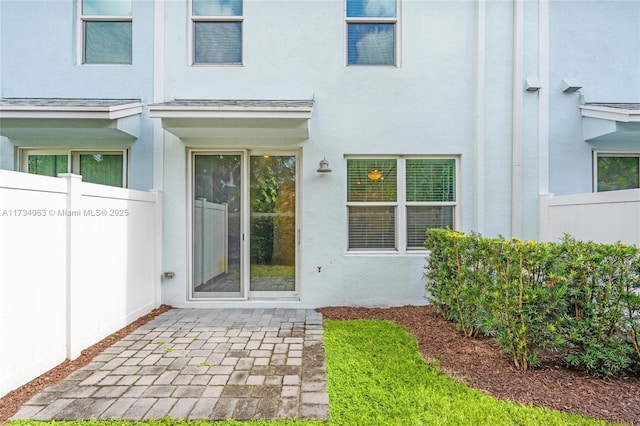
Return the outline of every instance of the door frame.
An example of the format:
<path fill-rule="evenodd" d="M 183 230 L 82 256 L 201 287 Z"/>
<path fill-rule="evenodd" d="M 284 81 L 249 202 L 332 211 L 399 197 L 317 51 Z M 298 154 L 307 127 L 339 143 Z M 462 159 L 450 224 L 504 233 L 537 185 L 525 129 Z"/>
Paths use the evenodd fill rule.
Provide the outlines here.
<path fill-rule="evenodd" d="M 301 198 L 300 194 L 301 160 L 302 152 L 301 148 L 258 148 L 254 149 L 244 148 L 237 149 L 229 148 L 208 148 L 199 147 L 188 149 L 187 154 L 186 222 L 187 238 L 187 278 L 186 293 L 187 301 L 238 301 L 257 300 L 261 301 L 270 300 L 299 300 L 300 296 L 299 282 L 300 248 Z M 240 231 L 241 235 L 240 284 L 240 296 L 210 296 L 196 297 L 194 289 L 194 222 L 194 202 L 193 197 L 195 177 L 194 173 L 195 155 L 241 155 L 241 208 Z M 295 184 L 295 283 L 293 291 L 251 291 L 250 286 L 250 173 L 250 157 L 263 155 L 278 156 L 293 155 L 296 159 Z"/>

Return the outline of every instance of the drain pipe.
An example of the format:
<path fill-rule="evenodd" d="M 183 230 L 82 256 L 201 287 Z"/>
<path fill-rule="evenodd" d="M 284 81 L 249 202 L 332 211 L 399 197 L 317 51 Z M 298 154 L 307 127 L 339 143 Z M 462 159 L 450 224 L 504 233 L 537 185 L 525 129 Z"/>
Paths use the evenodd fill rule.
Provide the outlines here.
<path fill-rule="evenodd" d="M 523 60 L 524 56 L 523 51 L 523 29 L 524 7 L 523 0 L 514 0 L 513 23 L 513 34 L 514 42 L 513 61 L 513 85 L 512 89 L 513 93 L 512 120 L 512 176 L 511 199 L 511 238 L 520 238 L 522 225 L 522 154 L 523 132 Z"/>
<path fill-rule="evenodd" d="M 476 184 L 475 197 L 475 217 L 474 230 L 482 235 L 485 230 L 485 162 L 485 90 L 486 46 L 486 0 L 479 0 L 477 8 L 477 46 L 476 71 L 475 116 L 475 158 L 476 162 L 475 179 Z"/>
<path fill-rule="evenodd" d="M 539 212 L 538 239 L 544 241 L 549 239 L 548 230 L 548 208 L 545 203 L 550 194 L 549 171 L 550 167 L 549 142 L 549 33 L 549 5 L 547 0 L 540 0 L 538 4 L 538 39 L 539 47 L 538 60 L 538 70 L 541 88 L 538 92 L 538 204 Z"/>

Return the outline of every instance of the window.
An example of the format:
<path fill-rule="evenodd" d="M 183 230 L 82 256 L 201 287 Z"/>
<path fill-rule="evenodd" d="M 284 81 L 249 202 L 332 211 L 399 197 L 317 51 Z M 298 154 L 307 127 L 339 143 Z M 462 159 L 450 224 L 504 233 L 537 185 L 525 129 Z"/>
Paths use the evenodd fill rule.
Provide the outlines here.
<path fill-rule="evenodd" d="M 385 251 L 402 252 L 414 250 L 423 250 L 426 231 L 431 228 L 454 228 L 457 203 L 456 158 L 348 158 L 347 166 L 348 251 Z"/>
<path fill-rule="evenodd" d="M 81 0 L 81 16 L 83 40 L 83 54 L 82 63 L 89 64 L 132 64 L 132 0 Z"/>
<path fill-rule="evenodd" d="M 347 51 L 347 65 L 396 65 L 396 49 L 398 5 L 397 0 L 346 0 Z"/>
<path fill-rule="evenodd" d="M 193 64 L 242 64 L 242 38 L 243 6 L 242 0 L 192 0 Z"/>
<path fill-rule="evenodd" d="M 595 153 L 594 187 L 596 192 L 640 188 L 640 153 Z"/>
<path fill-rule="evenodd" d="M 54 177 L 61 173 L 73 173 L 82 175 L 82 181 L 120 187 L 126 187 L 126 150 L 113 150 L 97 151 L 39 150 L 22 150 L 23 166 L 22 170 L 29 173 Z"/>

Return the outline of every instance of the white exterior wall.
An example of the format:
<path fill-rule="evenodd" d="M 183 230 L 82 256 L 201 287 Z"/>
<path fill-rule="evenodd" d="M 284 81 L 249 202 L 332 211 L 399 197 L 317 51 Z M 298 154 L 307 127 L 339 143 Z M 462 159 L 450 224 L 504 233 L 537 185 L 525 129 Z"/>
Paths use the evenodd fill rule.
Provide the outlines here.
<path fill-rule="evenodd" d="M 76 175 L 68 175 L 64 178 L 54 178 L 0 170 L 0 396 L 40 375 L 64 360 L 77 358 L 82 350 L 147 313 L 160 304 L 160 268 L 158 235 L 160 231 L 161 210 L 158 205 L 161 201 L 158 194 L 84 183 Z"/>
<path fill-rule="evenodd" d="M 300 287 L 303 306 L 341 305 L 393 305 L 426 303 L 423 278 L 425 253 L 403 255 L 346 253 L 346 155 L 455 155 L 460 157 L 459 230 L 479 230 L 491 235 L 511 235 L 511 166 L 514 47 L 514 9 L 511 2 L 486 2 L 484 62 L 480 63 L 477 40 L 480 19 L 478 1 L 446 2 L 402 2 L 400 12 L 400 58 L 398 67 L 346 66 L 344 1 L 244 1 L 244 66 L 189 66 L 188 7 L 184 2 L 167 2 L 165 14 L 165 99 L 314 99 L 315 103 L 310 125 L 310 139 L 294 146 L 302 148 L 300 193 L 301 204 Z M 201 148 L 257 148 L 265 144 L 250 141 L 237 144 L 212 140 L 183 141 L 165 132 L 164 190 L 165 198 L 164 270 L 175 272 L 175 279 L 163 283 L 163 300 L 175 306 L 240 306 L 239 302 L 187 302 L 189 263 L 187 256 L 189 214 L 185 189 L 189 184 L 186 169 L 189 146 Z M 523 181 L 534 182 L 532 195 L 523 198 L 526 229 L 537 230 L 537 163 L 524 171 Z M 526 15 L 531 24 L 521 26 L 522 38 L 535 45 L 537 34 L 537 7 L 527 6 Z M 476 158 L 476 112 L 479 108 L 484 109 L 482 137 L 486 144 L 483 159 Z M 537 127 L 523 129 L 523 144 L 529 157 L 537 153 Z M 322 176 L 315 171 L 325 156 L 334 172 Z M 524 58 L 522 50 L 519 54 L 521 66 L 537 70 L 537 58 Z M 536 93 L 522 114 L 537 113 Z M 478 188 L 485 189 L 485 201 L 478 207 L 475 199 Z M 475 178 L 479 164 L 485 169 L 480 182 Z M 478 224 L 476 209 L 482 209 L 485 220 Z M 484 79 L 477 80 L 478 67 L 483 67 Z M 483 95 L 482 105 L 477 102 L 478 91 Z M 517 90 L 525 90 L 521 81 Z"/>
<path fill-rule="evenodd" d="M 550 192 L 559 195 L 592 192 L 592 151 L 596 149 L 616 151 L 640 151 L 640 136 L 635 142 L 599 142 L 589 143 L 584 141 L 582 123 L 579 107 L 582 95 L 586 102 L 640 103 L 640 1 L 571 1 L 553 0 L 549 2 L 550 36 Z M 562 93 L 562 82 L 564 78 L 577 80 L 582 87 L 579 92 Z"/>
<path fill-rule="evenodd" d="M 187 302 L 190 283 L 188 177 L 189 148 L 214 149 L 292 148 L 300 151 L 299 211 L 300 243 L 299 274 L 301 306 L 349 305 L 391 305 L 426 303 L 422 275 L 426 254 L 392 255 L 346 253 L 346 157 L 350 155 L 456 155 L 459 159 L 459 230 L 527 239 L 539 237 L 539 195 L 587 192 L 591 190 L 591 157 L 593 149 L 638 150 L 637 143 L 584 143 L 579 105 L 581 94 L 591 102 L 640 102 L 640 2 L 619 0 L 603 1 L 400 0 L 397 67 L 346 66 L 345 0 L 244 0 L 243 66 L 190 66 L 189 1 L 133 1 L 133 65 L 78 65 L 79 33 L 77 0 L 0 1 L 0 93 L 2 97 L 124 98 L 141 100 L 144 105 L 177 99 L 315 100 L 308 139 L 300 143 L 264 141 L 181 140 L 161 129 L 160 119 L 150 119 L 147 107 L 142 111 L 140 136 L 131 146 L 130 187 L 138 189 L 158 188 L 164 192 L 163 270 L 176 273 L 162 284 L 162 301 L 177 306 L 240 306 L 248 302 Z M 15 146 L 4 138 L 0 144 L 0 168 L 15 169 Z M 584 87 L 579 93 L 562 93 L 562 79 L 577 79 Z M 334 172 L 323 176 L 314 171 L 325 156 Z M 525 91 L 525 80 L 531 78 L 541 82 L 540 91 Z M 39 146 L 47 141 L 21 141 Z M 268 300 L 261 305 L 273 306 L 278 303 Z"/>
<path fill-rule="evenodd" d="M 44 0 L 10 1 L 1 0 L 0 8 L 0 98 L 75 98 L 98 99 L 139 99 L 144 103 L 153 102 L 153 72 L 154 58 L 151 53 L 154 45 L 153 30 L 153 10 L 155 2 L 134 0 L 132 9 L 133 35 L 132 53 L 133 61 L 132 65 L 115 65 L 81 64 L 81 27 L 78 12 L 79 0 Z M 130 146 L 131 166 L 129 176 L 129 188 L 147 190 L 153 188 L 153 149 L 152 124 L 145 109 L 142 114 L 139 139 Z M 32 140 L 9 142 L 6 138 L 0 136 L 0 169 L 17 170 L 15 144 L 22 146 L 37 146 L 70 147 L 63 141 Z M 121 147 L 121 143 L 107 140 L 86 140 L 86 146 Z"/>

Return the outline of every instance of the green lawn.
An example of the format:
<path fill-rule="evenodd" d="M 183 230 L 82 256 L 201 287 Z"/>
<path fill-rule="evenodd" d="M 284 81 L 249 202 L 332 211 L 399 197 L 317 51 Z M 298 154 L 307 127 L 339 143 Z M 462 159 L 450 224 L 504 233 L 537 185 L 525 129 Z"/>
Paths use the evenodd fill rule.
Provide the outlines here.
<path fill-rule="evenodd" d="M 384 321 L 359 320 L 355 321 L 325 321 L 325 342 L 327 361 L 330 403 L 330 422 L 294 421 L 212 422 L 216 425 L 249 425 L 253 426 L 316 425 L 494 425 L 603 425 L 608 423 L 554 411 L 501 401 L 469 388 L 447 377 L 426 363 L 419 353 L 414 338 L 395 323 Z M 34 422 L 22 421 L 11 423 L 15 425 L 37 424 L 98 426 L 133 425 L 164 425 L 175 424 L 183 426 L 208 425 L 213 423 L 202 421 L 178 421 L 162 420 L 143 422 L 115 421 L 103 422 L 93 421 L 71 422 Z"/>

